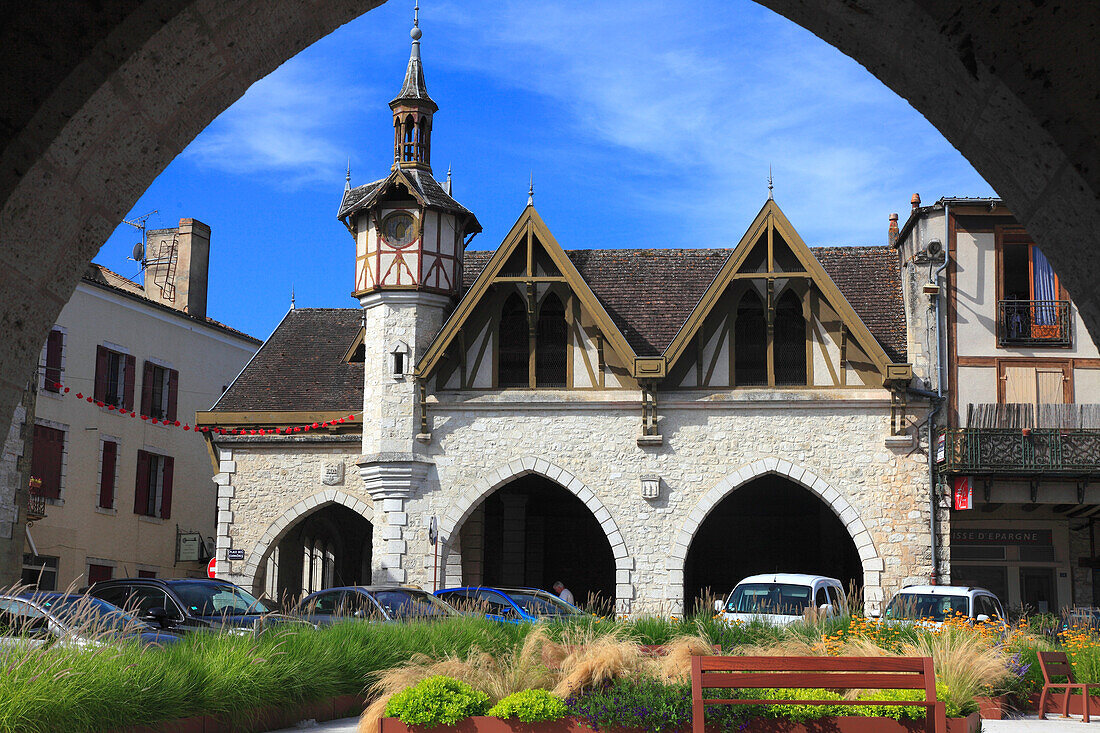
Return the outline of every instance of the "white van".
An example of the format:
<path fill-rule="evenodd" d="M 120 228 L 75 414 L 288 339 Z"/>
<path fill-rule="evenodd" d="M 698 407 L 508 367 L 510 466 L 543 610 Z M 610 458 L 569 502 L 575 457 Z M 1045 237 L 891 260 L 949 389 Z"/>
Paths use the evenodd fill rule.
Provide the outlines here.
<path fill-rule="evenodd" d="M 978 623 L 989 621 L 1005 623 L 1002 605 L 997 597 L 987 589 L 969 586 L 918 585 L 905 587 L 892 598 L 883 615 L 886 621 L 919 621 L 936 625 L 941 624 L 947 617 L 954 616 L 962 617 Z"/>
<path fill-rule="evenodd" d="M 776 625 L 786 625 L 803 618 L 811 604 L 821 613 L 829 617 L 848 616 L 847 600 L 842 584 L 835 578 L 804 574 L 777 573 L 751 576 L 738 583 L 725 602 L 716 601 L 715 609 L 724 620 L 746 622 L 759 619 Z"/>

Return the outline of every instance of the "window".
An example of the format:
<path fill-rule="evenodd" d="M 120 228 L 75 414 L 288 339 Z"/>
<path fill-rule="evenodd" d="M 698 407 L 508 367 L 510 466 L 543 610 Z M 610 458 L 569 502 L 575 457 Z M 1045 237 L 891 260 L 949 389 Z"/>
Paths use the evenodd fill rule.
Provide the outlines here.
<path fill-rule="evenodd" d="M 566 358 L 567 350 L 568 330 L 565 318 L 565 310 L 561 300 L 553 293 L 546 296 L 540 310 L 536 333 L 536 387 L 565 387 L 567 378 Z"/>
<path fill-rule="evenodd" d="M 100 443 L 101 448 L 100 455 L 99 496 L 98 504 L 99 508 L 114 509 L 115 488 L 117 477 L 118 442 L 112 440 L 102 439 Z"/>
<path fill-rule="evenodd" d="M 144 570 L 138 570 L 138 578 L 146 578 L 153 579 L 157 577 L 156 571 Z"/>
<path fill-rule="evenodd" d="M 135 375 L 135 360 L 133 356 L 100 345 L 97 346 L 96 371 L 94 390 L 94 400 L 128 410 L 133 410 Z"/>
<path fill-rule="evenodd" d="M 32 476 L 41 480 L 41 486 L 33 493 L 54 500 L 60 499 L 64 464 L 65 440 L 66 434 L 64 430 L 37 423 L 34 427 L 32 455 Z"/>
<path fill-rule="evenodd" d="M 179 371 L 159 365 L 147 360 L 143 366 L 143 372 L 141 412 L 155 419 L 169 421 L 175 421 L 177 414 L 178 384 Z"/>
<path fill-rule="evenodd" d="M 64 332 L 54 327 L 48 336 L 44 351 L 43 389 L 48 392 L 58 393 L 61 389 L 55 385 L 61 382 L 63 366 Z"/>
<path fill-rule="evenodd" d="M 739 386 L 754 385 L 764 385 L 768 384 L 766 327 L 763 304 L 755 291 L 749 290 L 742 298 L 737 310 L 735 325 L 735 384 Z"/>
<path fill-rule="evenodd" d="M 113 572 L 114 568 L 110 566 L 101 564 L 88 563 L 87 579 L 89 585 L 104 581 L 109 580 L 113 577 Z"/>
<path fill-rule="evenodd" d="M 1002 405 L 1014 405 L 1019 407 L 1005 409 L 1019 410 L 1013 417 L 1014 424 L 1023 427 L 1054 427 L 1062 425 L 1062 408 L 1049 407 L 1053 405 L 1061 405 L 1069 402 L 1071 373 L 1068 362 L 1003 362 L 999 363 L 999 398 Z"/>
<path fill-rule="evenodd" d="M 172 487 L 174 468 L 174 458 L 145 451 L 139 449 L 138 456 L 134 508 L 135 514 L 166 519 L 171 517 Z"/>
<path fill-rule="evenodd" d="M 998 232 L 998 278 L 999 298 L 997 317 L 999 346 L 1071 346 L 1071 341 L 1069 300 L 1062 288 L 1057 275 L 1043 253 L 1022 230 L 1003 230 Z"/>
<path fill-rule="evenodd" d="M 24 553 L 23 560 L 21 583 L 27 585 L 32 586 L 41 591 L 57 590 L 58 557 L 40 556 L 28 553 Z"/>
<path fill-rule="evenodd" d="M 508 297 L 503 306 L 498 331 L 498 386 L 503 387 L 529 387 L 529 333 L 526 307 L 522 298 L 514 293 Z"/>
<path fill-rule="evenodd" d="M 805 385 L 807 381 L 806 354 L 806 323 L 803 317 L 801 301 L 793 291 L 789 290 L 779 300 L 776 307 L 774 326 L 774 347 L 775 381 L 776 385 Z"/>

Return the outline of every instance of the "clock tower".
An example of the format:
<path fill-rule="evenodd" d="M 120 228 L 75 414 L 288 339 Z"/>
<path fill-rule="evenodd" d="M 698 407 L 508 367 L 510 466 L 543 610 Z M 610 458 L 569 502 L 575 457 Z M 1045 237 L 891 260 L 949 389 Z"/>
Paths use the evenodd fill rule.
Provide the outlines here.
<path fill-rule="evenodd" d="M 439 331 L 462 287 L 462 262 L 465 245 L 482 228 L 474 215 L 451 197 L 450 182 L 444 188 L 433 178 L 431 166 L 431 135 L 434 115 L 439 109 L 427 92 L 420 52 L 421 31 L 416 12 L 411 33 L 412 48 L 401 90 L 389 104 L 393 114 L 393 162 L 388 177 L 352 189 L 349 174 L 338 216 L 355 241 L 355 269 L 353 293 L 363 307 L 364 403 L 361 474 L 374 502 L 375 516 L 373 581 L 405 581 L 408 516 L 405 511 L 406 500 L 420 492 L 431 464 L 424 456 L 426 435 L 420 434 L 419 405 L 420 390 L 413 377 L 415 363 Z"/>

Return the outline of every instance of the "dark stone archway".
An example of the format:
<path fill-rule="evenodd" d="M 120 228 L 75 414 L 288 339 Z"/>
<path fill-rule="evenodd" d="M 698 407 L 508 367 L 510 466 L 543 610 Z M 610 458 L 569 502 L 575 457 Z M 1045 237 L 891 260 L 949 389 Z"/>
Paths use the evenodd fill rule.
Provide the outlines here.
<path fill-rule="evenodd" d="M 0 119 L 0 332 L 7 338 L 0 359 L 0 435 L 6 435 L 12 412 L 29 378 L 45 335 L 94 254 L 152 180 L 201 130 L 255 82 L 314 41 L 379 4 L 381 0 L 113 0 L 94 4 L 53 0 L 12 5 L 0 26 L 0 73 L 6 84 Z M 1100 5 L 1090 2 L 1006 3 L 1000 0 L 758 0 L 854 58 L 927 117 L 995 189 L 1046 252 L 1074 298 L 1095 341 L 1100 332 L 1100 261 L 1092 252 L 1100 224 L 1100 76 L 1095 40 L 1100 34 Z"/>

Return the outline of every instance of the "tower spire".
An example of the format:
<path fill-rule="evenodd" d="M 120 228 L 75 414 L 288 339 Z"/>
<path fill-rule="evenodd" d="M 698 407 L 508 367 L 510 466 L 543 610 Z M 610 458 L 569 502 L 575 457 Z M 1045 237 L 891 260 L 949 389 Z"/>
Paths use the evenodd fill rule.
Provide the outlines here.
<path fill-rule="evenodd" d="M 430 137 L 432 116 L 439 108 L 428 94 L 420 52 L 420 40 L 423 34 L 419 26 L 419 9 L 418 1 L 414 7 L 414 20 L 410 35 L 412 40 L 410 55 L 402 87 L 398 94 L 390 103 L 394 116 L 395 139 L 393 167 L 430 169 Z"/>
<path fill-rule="evenodd" d="M 350 184 L 350 172 L 351 174 L 350 165 L 350 155 L 348 158 L 346 177 L 345 182 L 345 191 L 349 191 L 351 189 Z"/>
<path fill-rule="evenodd" d="M 534 192 L 533 187 L 533 170 L 530 179 L 529 192 L 528 203 L 527 201 L 528 206 L 533 206 L 533 196 Z"/>
<path fill-rule="evenodd" d="M 768 188 L 768 199 L 773 201 L 773 184 L 772 167 L 769 163 Z"/>
<path fill-rule="evenodd" d="M 452 195 L 452 169 L 450 163 L 448 166 L 445 190 L 448 195 Z"/>

